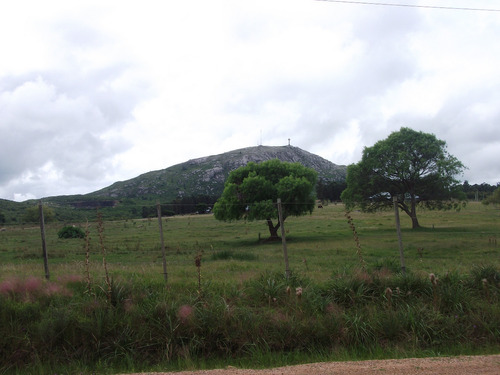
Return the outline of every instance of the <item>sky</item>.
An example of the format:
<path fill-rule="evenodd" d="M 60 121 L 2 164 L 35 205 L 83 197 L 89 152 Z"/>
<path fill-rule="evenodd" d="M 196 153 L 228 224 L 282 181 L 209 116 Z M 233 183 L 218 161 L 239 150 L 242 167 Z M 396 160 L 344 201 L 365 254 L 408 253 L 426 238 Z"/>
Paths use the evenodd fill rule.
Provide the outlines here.
<path fill-rule="evenodd" d="M 468 167 L 459 180 L 496 185 L 500 180 L 500 0 L 389 0 L 381 2 L 406 6 L 375 5 L 376 0 L 359 4 L 354 1 L 281 0 L 99 1 L 18 0 L 0 2 L 0 198 L 18 201 L 60 195 L 85 194 L 150 171 L 162 169 L 192 159 L 258 145 L 294 145 L 342 166 L 360 161 L 363 150 L 403 127 L 434 134 L 447 143 L 447 151 Z M 450 9 L 446 7 L 490 9 L 484 10 Z"/>

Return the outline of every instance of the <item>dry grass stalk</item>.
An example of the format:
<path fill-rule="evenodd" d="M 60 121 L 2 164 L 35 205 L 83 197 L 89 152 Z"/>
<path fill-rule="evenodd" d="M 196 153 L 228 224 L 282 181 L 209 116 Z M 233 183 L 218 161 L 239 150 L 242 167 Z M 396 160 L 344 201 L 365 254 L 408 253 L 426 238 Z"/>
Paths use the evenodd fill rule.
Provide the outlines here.
<path fill-rule="evenodd" d="M 488 280 L 485 278 L 483 278 L 482 281 L 482 285 L 485 291 L 488 302 L 492 303 L 491 302 L 490 293 L 489 289 Z"/>
<path fill-rule="evenodd" d="M 90 256 L 90 233 L 88 220 L 87 219 L 85 230 L 85 242 L 84 247 L 85 245 L 85 276 L 87 283 L 87 291 L 90 296 L 92 293 L 92 288 L 90 274 L 89 268 L 90 268 L 89 260 Z"/>
<path fill-rule="evenodd" d="M 195 265 L 197 269 L 198 285 L 198 295 L 200 298 L 202 293 L 201 284 L 201 266 L 202 252 L 199 252 L 195 258 Z"/>
<path fill-rule="evenodd" d="M 385 296 L 387 300 L 388 304 L 388 309 L 392 309 L 392 298 L 393 292 L 391 288 L 389 287 L 387 287 L 385 291 Z"/>
<path fill-rule="evenodd" d="M 298 300 L 300 301 L 302 296 L 303 291 L 302 287 L 297 287 L 296 290 L 296 295 Z"/>
<path fill-rule="evenodd" d="M 309 271 L 309 270 L 306 258 L 302 258 L 304 259 L 302 261 L 305 266 L 306 270 Z"/>
<path fill-rule="evenodd" d="M 438 283 L 439 279 L 436 277 L 434 273 L 430 273 L 432 274 L 429 274 L 429 278 L 432 285 L 433 291 L 433 303 L 435 310 L 437 310 L 439 306 L 438 307 L 439 301 L 438 292 L 437 287 L 438 289 Z"/>
<path fill-rule="evenodd" d="M 418 249 L 417 247 L 417 252 L 420 259 L 424 258 L 423 257 L 423 253 L 424 249 L 420 247 Z"/>
<path fill-rule="evenodd" d="M 363 257 L 362 252 L 362 251 L 359 239 L 353 220 L 352 216 L 350 215 L 350 211 L 346 210 L 345 212 L 345 216 L 353 234 L 354 239 L 356 246 L 356 250 L 361 268 L 364 272 L 366 269 L 366 264 Z"/>
<path fill-rule="evenodd" d="M 104 245 L 104 223 L 102 218 L 102 214 L 98 211 L 97 218 L 97 224 L 98 228 L 99 240 L 103 257 L 103 265 L 105 273 L 105 281 L 107 288 L 107 293 L 106 291 L 107 298 L 109 303 L 111 303 L 112 291 L 112 287 L 107 266 L 106 256 L 107 254 L 106 249 Z"/>

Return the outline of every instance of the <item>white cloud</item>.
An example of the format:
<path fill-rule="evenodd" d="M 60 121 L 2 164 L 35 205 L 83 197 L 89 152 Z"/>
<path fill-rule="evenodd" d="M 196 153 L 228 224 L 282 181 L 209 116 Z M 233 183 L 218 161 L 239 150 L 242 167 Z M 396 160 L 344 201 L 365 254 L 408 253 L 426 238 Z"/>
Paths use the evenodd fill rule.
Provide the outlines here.
<path fill-rule="evenodd" d="M 0 44 L 3 49 L 0 64 L 0 132 L 0 197 L 9 199 L 89 192 L 151 170 L 161 169 L 189 159 L 259 144 L 286 144 L 290 137 L 293 144 L 342 165 L 358 161 L 362 150 L 403 126 L 433 133 L 448 143 L 449 151 L 470 167 L 465 176 L 472 183 L 500 181 L 498 121 L 499 117 L 500 58 L 495 37 L 500 31 L 499 13 L 389 7 L 296 0 L 257 1 L 243 4 L 230 1 L 159 2 L 150 0 L 140 2 L 54 1 L 40 2 L 24 0 L 0 5 Z M 468 6 L 466 1 L 443 1 L 441 5 Z M 474 7 L 494 7 L 489 1 L 476 1 Z"/>

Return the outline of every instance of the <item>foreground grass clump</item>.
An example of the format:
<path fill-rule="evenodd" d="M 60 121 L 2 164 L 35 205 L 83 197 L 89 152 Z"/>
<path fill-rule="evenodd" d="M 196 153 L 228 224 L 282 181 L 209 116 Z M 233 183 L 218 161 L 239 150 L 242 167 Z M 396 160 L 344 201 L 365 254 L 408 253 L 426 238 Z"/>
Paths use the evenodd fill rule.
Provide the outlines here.
<path fill-rule="evenodd" d="M 81 373 L 176 369 L 231 365 L 246 366 L 250 357 L 254 367 L 277 364 L 267 361 L 271 354 L 287 363 L 306 358 L 339 359 L 346 353 L 363 357 L 397 356 L 447 353 L 454 354 L 497 350 L 500 343 L 500 271 L 493 267 L 476 267 L 466 274 L 451 273 L 442 275 L 410 274 L 404 277 L 385 268 L 367 272 L 361 270 L 336 274 L 323 283 L 295 273 L 288 280 L 280 273 L 268 272 L 240 283 L 171 284 L 167 289 L 163 283 L 147 282 L 139 275 L 122 280 L 111 280 L 111 299 L 106 284 L 96 284 L 89 290 L 85 281 L 77 277 L 62 277 L 56 283 L 34 278 L 24 279 L 9 278 L 0 282 L 0 373 Z"/>

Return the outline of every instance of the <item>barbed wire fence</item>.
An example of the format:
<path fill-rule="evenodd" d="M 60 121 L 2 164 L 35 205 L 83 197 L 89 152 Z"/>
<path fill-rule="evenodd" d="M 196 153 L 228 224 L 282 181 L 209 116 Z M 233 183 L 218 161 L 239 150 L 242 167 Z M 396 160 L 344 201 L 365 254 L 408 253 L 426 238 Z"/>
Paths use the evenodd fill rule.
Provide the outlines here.
<path fill-rule="evenodd" d="M 166 251 L 164 239 L 164 233 L 162 221 L 165 216 L 162 213 L 162 207 L 168 207 L 172 205 L 171 203 L 163 204 L 157 202 L 156 205 L 134 205 L 138 207 L 154 207 L 157 214 L 159 229 L 160 247 L 162 254 L 163 274 L 166 285 L 168 283 L 168 279 L 166 255 Z M 48 281 L 50 279 L 49 264 L 49 256 L 45 235 L 45 226 L 43 209 L 44 205 L 40 199 L 38 205 L 40 220 L 40 226 L 42 246 L 42 250 L 44 265 L 45 277 Z M 403 250 L 398 213 L 395 209 L 396 226 L 400 250 L 401 260 L 401 266 L 404 274 L 405 268 Z M 285 262 L 285 274 L 289 274 L 288 258 L 286 244 L 286 235 L 285 235 L 283 219 L 279 218 L 282 229 L 282 234 L 283 254 Z M 483 230 L 482 235 L 488 235 L 489 246 L 497 246 L 497 232 L 486 233 Z M 176 204 L 192 208 L 198 205 L 195 203 L 185 203 L 183 204 Z M 292 202 L 290 203 L 283 203 L 287 205 L 294 205 L 307 204 L 309 203 Z M 282 203 L 278 200 L 275 204 L 277 208 L 281 208 Z M 239 203 L 239 205 L 247 207 L 250 203 Z M 98 211 L 99 207 L 94 210 Z"/>

